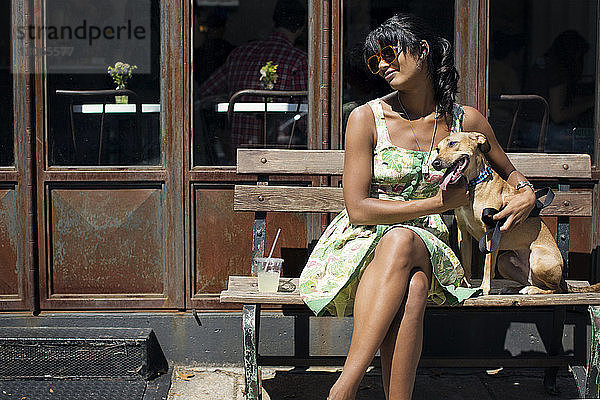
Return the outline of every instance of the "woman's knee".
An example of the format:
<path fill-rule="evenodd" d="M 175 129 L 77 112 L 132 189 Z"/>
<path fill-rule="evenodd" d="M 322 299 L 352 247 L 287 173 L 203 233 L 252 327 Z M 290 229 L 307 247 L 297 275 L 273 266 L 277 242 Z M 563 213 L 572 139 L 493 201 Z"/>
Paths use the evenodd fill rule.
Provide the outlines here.
<path fill-rule="evenodd" d="M 395 271 L 406 269 L 411 270 L 416 267 L 424 267 L 429 261 L 429 254 L 422 240 L 416 233 L 409 229 L 403 228 L 394 228 L 386 233 L 380 241 L 375 251 L 375 256 L 389 265 L 392 270 Z"/>
<path fill-rule="evenodd" d="M 393 260 L 397 263 L 409 264 L 414 264 L 414 260 L 415 256 L 418 252 L 418 242 L 420 239 L 416 233 L 409 229 L 403 228 L 393 228 L 382 237 L 376 250 L 376 254 L 383 257 L 387 257 Z"/>

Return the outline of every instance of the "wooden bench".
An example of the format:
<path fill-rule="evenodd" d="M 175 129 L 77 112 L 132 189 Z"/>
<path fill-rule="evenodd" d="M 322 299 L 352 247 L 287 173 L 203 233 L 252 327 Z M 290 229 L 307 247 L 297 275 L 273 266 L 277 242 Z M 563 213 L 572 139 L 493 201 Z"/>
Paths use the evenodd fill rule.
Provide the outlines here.
<path fill-rule="evenodd" d="M 253 235 L 253 257 L 264 256 L 265 250 L 266 212 L 336 213 L 344 209 L 344 203 L 340 179 L 343 169 L 343 150 L 289 150 L 237 149 L 237 173 L 257 175 L 257 185 L 235 185 L 234 210 L 239 211 L 255 211 Z M 592 190 L 590 157 L 586 155 L 530 154 L 515 154 L 508 154 L 515 167 L 535 183 L 553 186 L 556 196 L 552 204 L 543 210 L 541 215 L 547 217 L 557 217 L 557 242 L 567 265 L 569 254 L 569 217 L 592 215 Z M 298 279 L 281 277 L 279 292 L 270 294 L 258 292 L 254 271 L 250 271 L 250 276 L 230 276 L 227 290 L 221 292 L 220 301 L 224 303 L 237 303 L 243 305 L 243 339 L 246 399 L 261 399 L 258 346 L 261 305 L 270 305 L 302 307 L 303 303 L 298 292 Z M 518 307 L 539 308 L 552 308 L 554 315 L 552 342 L 548 348 L 548 362 L 542 365 L 548 367 L 544 384 L 549 388 L 554 385 L 558 368 L 572 362 L 561 355 L 562 339 L 567 306 L 600 305 L 600 294 L 512 295 L 492 294 L 467 300 L 459 307 L 432 307 L 457 310 L 492 308 L 513 311 Z M 269 181 L 269 177 L 274 175 L 304 175 L 307 179 L 301 182 L 317 182 L 316 176 L 333 187 L 276 185 Z M 598 373 L 598 365 L 587 366 L 587 392 L 598 391 L 597 384 L 590 376 Z M 499 288 L 511 284 L 506 281 L 494 280 L 495 294 Z M 590 285 L 585 281 L 569 281 L 575 285 Z M 600 308 L 590 307 L 590 311 L 600 315 Z M 452 215 L 444 215 L 446 222 L 452 222 Z M 520 365 L 520 360 L 510 365 Z M 598 325 L 592 324 L 595 332 Z M 596 346 L 591 350 L 597 352 Z"/>

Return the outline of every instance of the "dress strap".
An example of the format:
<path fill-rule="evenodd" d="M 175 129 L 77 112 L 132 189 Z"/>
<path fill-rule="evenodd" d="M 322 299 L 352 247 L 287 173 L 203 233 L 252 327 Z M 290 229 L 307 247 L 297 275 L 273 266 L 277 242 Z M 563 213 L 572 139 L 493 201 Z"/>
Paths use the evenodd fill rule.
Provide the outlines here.
<path fill-rule="evenodd" d="M 390 142 L 389 135 L 380 99 L 375 99 L 368 102 L 374 115 L 377 134 L 377 142 L 376 146 L 380 146 L 380 143 Z"/>
<path fill-rule="evenodd" d="M 454 133 L 463 131 L 463 123 L 464 111 L 463 107 L 459 104 L 454 102 L 453 106 L 452 125 L 451 129 L 451 133 Z"/>

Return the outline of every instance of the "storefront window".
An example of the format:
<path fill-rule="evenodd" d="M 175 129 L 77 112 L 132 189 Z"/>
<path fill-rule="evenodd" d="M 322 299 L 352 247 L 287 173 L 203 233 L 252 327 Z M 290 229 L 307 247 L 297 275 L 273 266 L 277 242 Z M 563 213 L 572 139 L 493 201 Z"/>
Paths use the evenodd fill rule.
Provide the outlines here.
<path fill-rule="evenodd" d="M 160 163 L 160 37 L 160 0 L 47 0 L 45 4 L 45 18 L 42 26 L 28 27 L 18 32 L 35 40 L 35 54 L 44 59 L 47 75 L 48 165 L 70 166 L 155 165 Z M 118 68 L 124 75 L 133 74 L 124 82 L 115 80 L 116 75 L 110 76 L 107 68 L 119 62 L 130 65 Z"/>
<path fill-rule="evenodd" d="M 307 0 L 280 0 L 269 2 L 257 0 L 194 0 L 193 19 L 193 164 L 198 166 L 235 165 L 235 149 L 246 147 L 307 148 L 307 114 L 308 66 L 307 43 Z M 262 90 L 267 92 L 259 93 L 252 92 L 235 98 L 234 94 L 242 90 Z M 227 112 L 231 101 L 231 111 Z"/>
<path fill-rule="evenodd" d="M 1 24 L 2 33 L 0 35 L 0 88 L 2 95 L 2 101 L 0 107 L 0 166 L 10 166 L 14 164 L 13 100 L 13 78 L 11 60 L 11 46 L 12 40 L 11 25 L 11 2 L 5 0 L 2 4 L 1 18 L 3 21 Z"/>
<path fill-rule="evenodd" d="M 447 39 L 452 43 L 454 36 L 454 2 L 441 0 L 430 1 L 406 0 L 401 1 L 393 0 L 375 1 L 349 0 L 344 2 L 343 52 L 343 82 L 342 91 L 343 104 L 342 113 L 344 125 L 352 109 L 372 99 L 385 95 L 391 91 L 389 85 L 381 78 L 370 73 L 363 60 L 362 48 L 367 34 L 373 29 L 395 14 L 401 12 L 415 14 L 427 21 L 437 34 Z"/>
<path fill-rule="evenodd" d="M 489 101 L 489 119 L 500 142 L 507 151 L 520 152 L 585 153 L 592 155 L 594 146 L 594 113 L 597 59 L 597 0 L 581 0 L 575 1 L 561 0 L 543 1 L 529 0 L 517 2 L 509 0 L 492 0 L 490 4 Z"/>

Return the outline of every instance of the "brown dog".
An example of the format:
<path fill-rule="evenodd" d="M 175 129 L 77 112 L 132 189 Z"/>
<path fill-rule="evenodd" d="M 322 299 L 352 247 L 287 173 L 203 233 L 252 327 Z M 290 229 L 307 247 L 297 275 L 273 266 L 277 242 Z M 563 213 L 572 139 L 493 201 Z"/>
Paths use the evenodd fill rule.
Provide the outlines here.
<path fill-rule="evenodd" d="M 454 209 L 459 233 L 458 240 L 466 279 L 470 282 L 471 274 L 472 236 L 478 240 L 483 237 L 488 228 L 482 220 L 482 212 L 484 208 L 501 209 L 505 197 L 515 195 L 517 191 L 493 171 L 489 169 L 484 153 L 488 152 L 490 147 L 486 137 L 482 133 L 470 132 L 459 132 L 446 137 L 438 144 L 436 158 L 431 165 L 438 170 L 447 169 L 440 187 L 444 191 L 447 184 L 457 182 L 463 175 L 470 184 L 470 204 Z M 594 287 L 582 288 L 568 288 L 563 278 L 563 259 L 553 236 L 540 217 L 530 217 L 507 233 L 503 231 L 498 250 L 513 250 L 503 253 L 498 259 L 498 251 L 486 255 L 481 288 L 484 294 L 489 294 L 496 263 L 498 260 L 498 270 L 503 277 L 519 282 L 525 286 L 520 292 L 524 294 L 555 293 L 570 291 L 597 291 Z M 489 249 L 491 240 L 488 235 L 486 242 Z M 482 181 L 473 186 L 478 177 Z M 485 174 L 486 168 L 489 175 Z"/>

